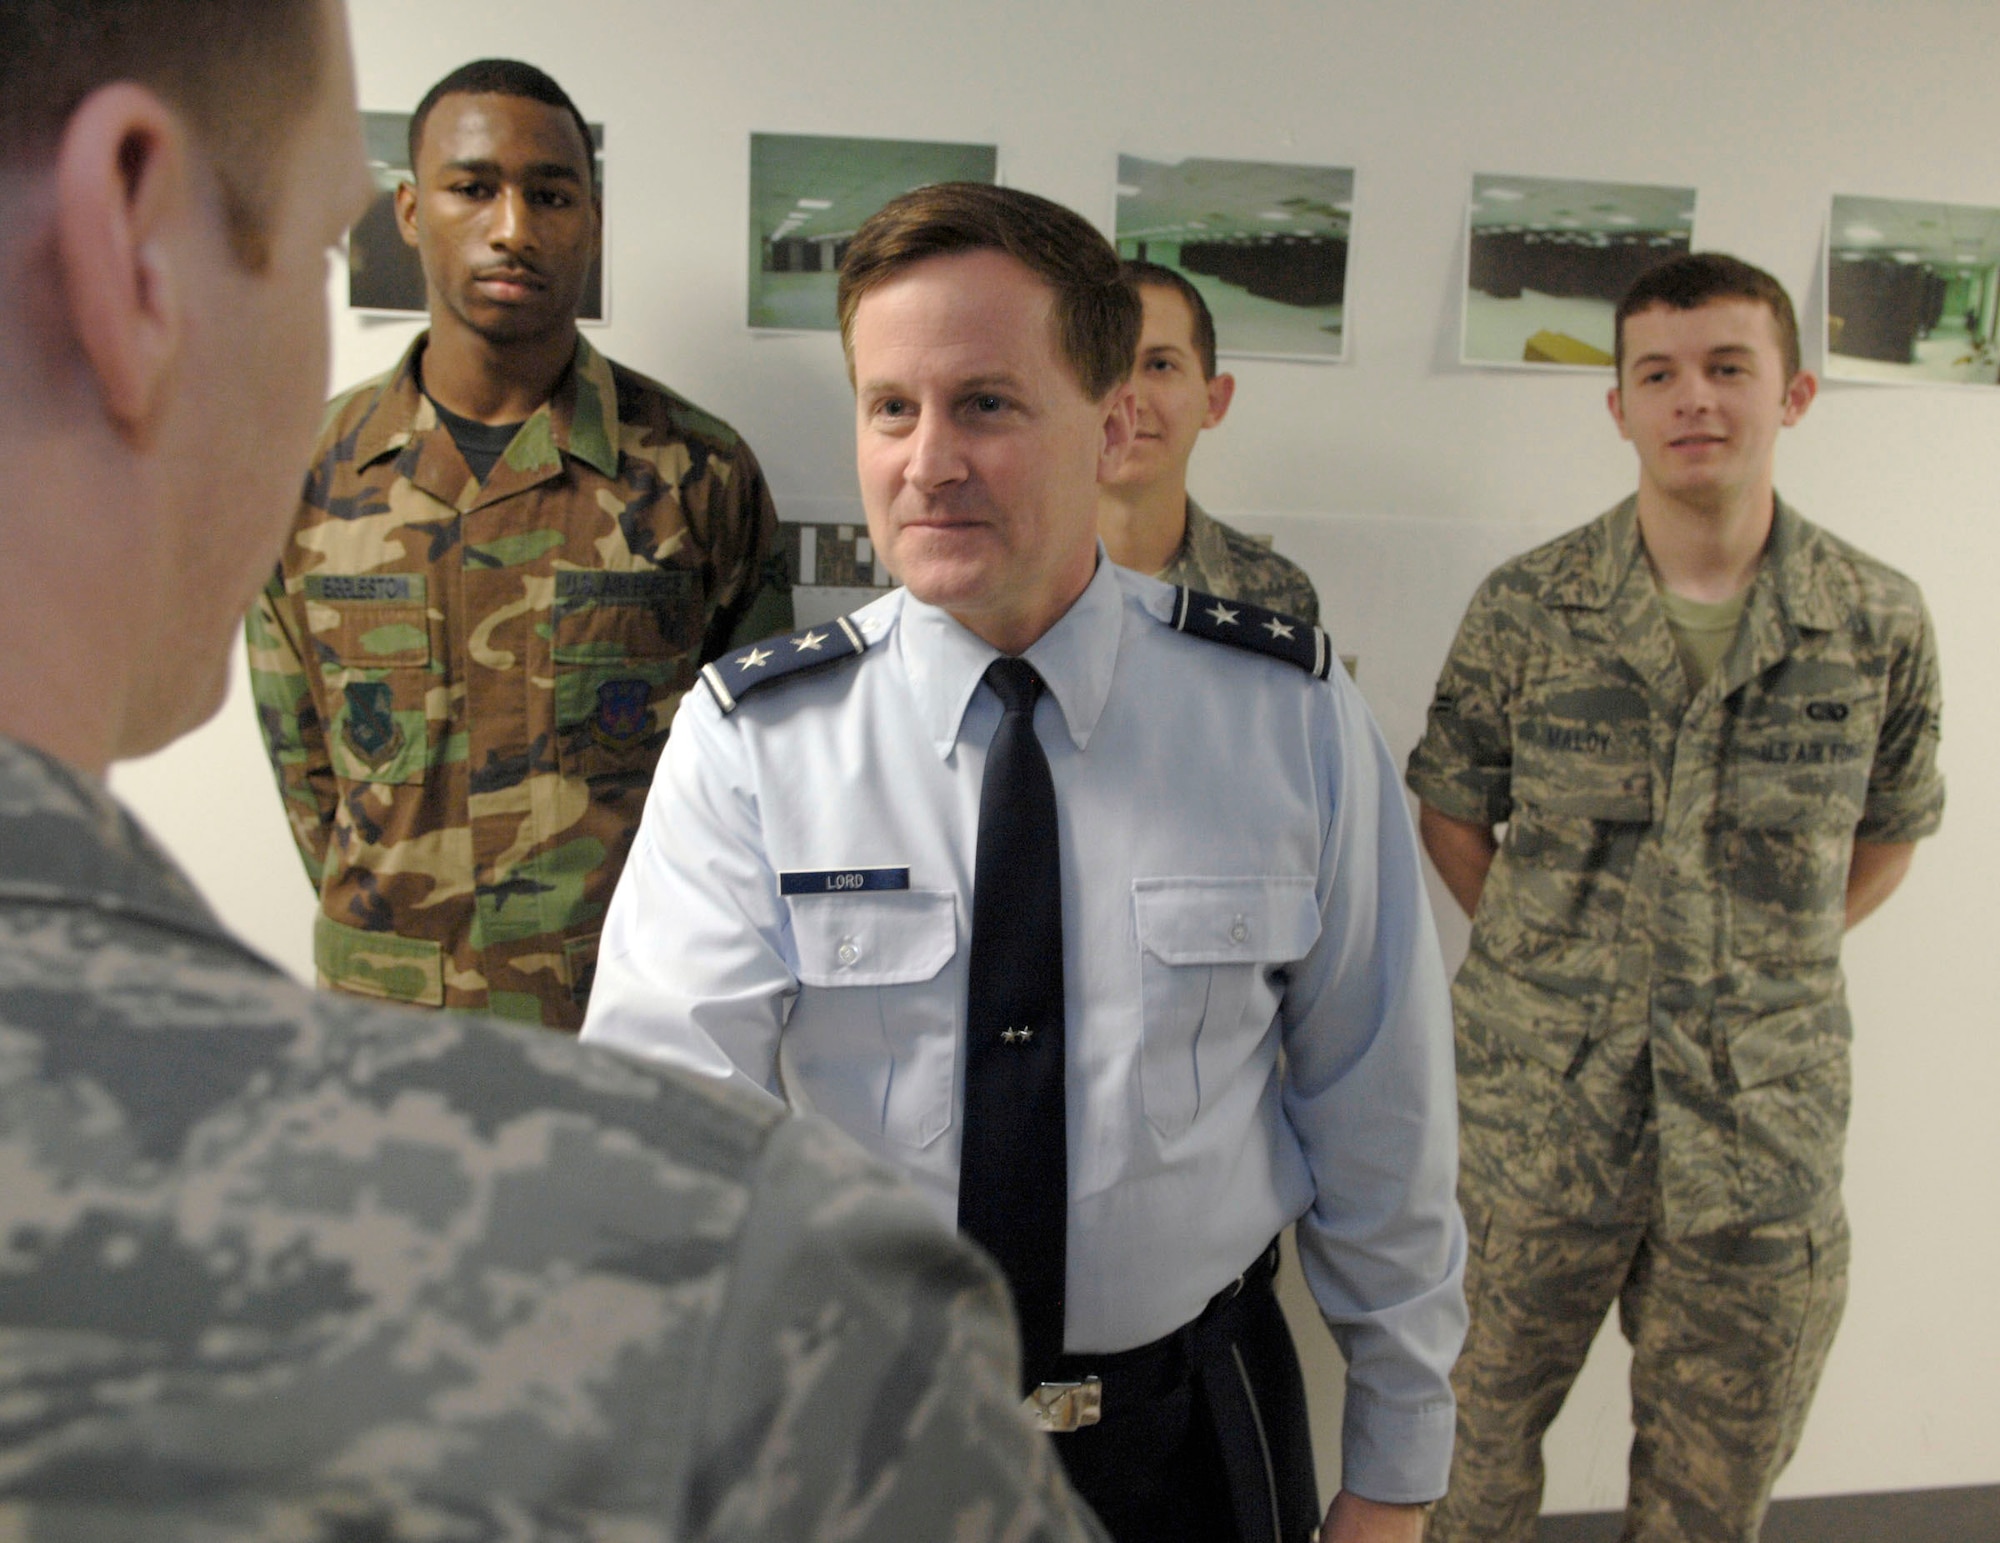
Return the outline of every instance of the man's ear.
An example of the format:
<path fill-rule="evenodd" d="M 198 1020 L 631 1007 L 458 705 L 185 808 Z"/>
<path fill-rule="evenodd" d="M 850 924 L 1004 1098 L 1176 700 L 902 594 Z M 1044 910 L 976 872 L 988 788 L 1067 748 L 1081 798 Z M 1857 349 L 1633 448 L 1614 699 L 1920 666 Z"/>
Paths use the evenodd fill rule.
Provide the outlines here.
<path fill-rule="evenodd" d="M 412 180 L 406 179 L 398 183 L 393 196 L 395 217 L 398 230 L 406 245 L 415 248 L 420 244 L 417 223 L 417 192 Z"/>
<path fill-rule="evenodd" d="M 1800 369 L 1786 386 L 1784 415 L 1781 422 L 1788 427 L 1794 425 L 1801 419 L 1816 397 L 1818 384 L 1817 378 L 1810 370 Z"/>
<path fill-rule="evenodd" d="M 1615 385 L 1607 391 L 1607 407 L 1621 437 L 1629 440 L 1630 436 L 1625 424 L 1622 407 L 1622 392 L 1620 386 Z"/>
<path fill-rule="evenodd" d="M 1233 374 L 1219 373 L 1209 378 L 1206 383 L 1208 407 L 1201 427 L 1208 429 L 1220 425 L 1227 413 L 1232 402 L 1236 383 Z"/>
<path fill-rule="evenodd" d="M 1128 378 L 1113 389 L 1102 405 L 1104 416 L 1099 452 L 1098 477 L 1101 482 L 1117 472 L 1136 434 L 1136 394 Z"/>
<path fill-rule="evenodd" d="M 145 440 L 156 427 L 186 336 L 186 299 L 181 273 L 197 201 L 193 184 L 194 156 L 183 121 L 145 87 L 118 81 L 93 91 L 71 115 L 56 151 L 56 248 L 68 321 L 114 424 L 135 440 Z"/>
<path fill-rule="evenodd" d="M 68 324 L 96 380 L 107 414 L 128 437 L 144 442 L 157 427 L 184 341 L 186 319 L 181 267 L 196 205 L 193 152 L 183 122 L 152 92 L 131 82 L 117 82 L 90 93 L 71 115 L 58 146 L 55 171 L 57 252 Z"/>

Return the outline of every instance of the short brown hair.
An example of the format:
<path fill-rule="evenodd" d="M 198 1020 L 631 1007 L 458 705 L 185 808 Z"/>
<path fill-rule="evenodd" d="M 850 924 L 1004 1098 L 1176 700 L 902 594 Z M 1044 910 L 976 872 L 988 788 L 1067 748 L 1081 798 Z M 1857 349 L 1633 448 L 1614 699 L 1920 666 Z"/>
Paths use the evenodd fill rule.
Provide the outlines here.
<path fill-rule="evenodd" d="M 1624 356 L 1624 324 L 1629 317 L 1659 306 L 1687 312 L 1717 300 L 1740 299 L 1761 303 L 1769 309 L 1776 325 L 1788 382 L 1801 368 L 1799 329 L 1792 301 L 1781 284 L 1767 272 L 1725 253 L 1682 253 L 1646 271 L 1637 279 L 1616 308 L 1614 363 L 1621 382 Z"/>
<path fill-rule="evenodd" d="M 1215 325 L 1211 310 L 1195 285 L 1184 275 L 1175 269 L 1149 261 L 1127 259 L 1121 267 L 1128 282 L 1138 291 L 1149 287 L 1172 289 L 1185 301 L 1192 315 L 1194 344 L 1205 378 L 1212 380 L 1217 372 L 1217 345 Z"/>
<path fill-rule="evenodd" d="M 837 304 L 841 333 L 851 378 L 853 370 L 852 334 L 855 312 L 862 297 L 912 266 L 933 257 L 992 249 L 1017 259 L 1055 292 L 1054 314 L 1058 347 L 1088 398 L 1097 402 L 1130 375 L 1139 340 L 1141 309 L 1137 295 L 1124 280 L 1114 248 L 1092 225 L 1066 207 L 1029 193 L 968 181 L 925 186 L 893 199 L 861 225 L 849 245 L 840 267 Z"/>
<path fill-rule="evenodd" d="M 266 234 L 292 129 L 320 90 L 327 8 L 323 0 L 0 0 L 0 168 L 25 167 L 52 153 L 71 115 L 94 90 L 121 79 L 148 87 L 185 118 L 212 162 L 221 188 L 233 246 L 246 267 L 261 268 L 267 259 Z"/>

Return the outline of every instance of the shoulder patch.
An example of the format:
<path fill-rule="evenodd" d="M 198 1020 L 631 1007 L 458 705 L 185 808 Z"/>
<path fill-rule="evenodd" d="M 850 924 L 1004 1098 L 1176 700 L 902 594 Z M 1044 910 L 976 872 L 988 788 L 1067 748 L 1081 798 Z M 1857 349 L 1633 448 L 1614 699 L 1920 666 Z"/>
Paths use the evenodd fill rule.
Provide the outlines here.
<path fill-rule="evenodd" d="M 862 654 L 869 644 L 849 617 L 841 617 L 828 624 L 774 637 L 732 652 L 702 667 L 701 676 L 724 716 L 732 712 L 745 696 L 782 680 L 809 673 L 836 662 Z"/>
<path fill-rule="evenodd" d="M 1226 600 L 1183 586 L 1176 586 L 1171 624 L 1175 630 L 1213 642 L 1226 644 L 1285 661 L 1321 680 L 1328 679 L 1334 655 L 1328 637 L 1321 627 L 1241 601 Z"/>

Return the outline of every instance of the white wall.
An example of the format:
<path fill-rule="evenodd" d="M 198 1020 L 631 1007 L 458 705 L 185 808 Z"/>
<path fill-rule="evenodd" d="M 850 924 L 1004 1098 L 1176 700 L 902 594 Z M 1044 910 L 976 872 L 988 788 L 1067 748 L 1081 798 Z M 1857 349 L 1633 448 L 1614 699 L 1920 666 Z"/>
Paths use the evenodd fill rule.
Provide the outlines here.
<path fill-rule="evenodd" d="M 1603 378 L 1470 371 L 1455 365 L 1463 198 L 1473 170 L 1698 185 L 1697 244 L 1734 251 L 1777 272 L 1818 325 L 1823 211 L 1831 191 L 2000 204 L 1991 79 L 2000 53 L 2000 8 L 1985 0 L 1681 0 L 1535 0 L 1499 7 L 1430 0 L 1200 6 L 1181 0 L 921 0 L 582 0 L 562 8 L 513 0 L 351 0 L 365 106 L 407 110 L 433 79 L 478 51 L 540 62 L 609 126 L 614 324 L 597 341 L 732 420 L 760 450 L 783 509 L 798 518 L 854 512 L 846 384 L 833 338 L 754 338 L 743 329 L 748 134 L 754 130 L 996 141 L 1004 180 L 1063 200 L 1108 223 L 1116 152 L 1330 162 L 1359 168 L 1345 367 L 1243 362 L 1233 415 L 1196 458 L 1196 493 L 1307 562 L 1397 753 L 1406 752 L 1463 599 L 1491 561 L 1606 507 L 1634 483 L 1632 460 L 1603 415 Z M 2000 733 L 1976 683 L 2000 651 L 1990 587 L 2000 564 L 2000 393 L 1834 388 L 1782 445 L 1780 487 L 1812 515 L 1916 576 L 1935 610 L 1950 697 L 1944 751 L 1954 802 L 1901 896 L 1853 939 L 1848 962 L 1858 1029 L 1848 1191 L 1857 1245 L 1851 1307 L 1805 1441 L 1781 1493 L 2000 1482 L 2000 1317 L 1990 1306 L 2000 1267 L 2000 1038 L 1990 979 L 1998 943 L 1987 878 L 2000 867 L 2000 816 L 1990 795 Z M 310 901 L 283 831 L 241 685 L 222 719 L 194 739 L 117 777 L 242 931 L 303 972 Z M 1615 1505 L 1623 1489 L 1622 1344 L 1600 1346 L 1550 1444 L 1550 1509 Z M 339 322 L 335 379 L 344 384 L 391 362 L 410 329 Z M 1453 952 L 1464 929 L 1438 895 Z"/>

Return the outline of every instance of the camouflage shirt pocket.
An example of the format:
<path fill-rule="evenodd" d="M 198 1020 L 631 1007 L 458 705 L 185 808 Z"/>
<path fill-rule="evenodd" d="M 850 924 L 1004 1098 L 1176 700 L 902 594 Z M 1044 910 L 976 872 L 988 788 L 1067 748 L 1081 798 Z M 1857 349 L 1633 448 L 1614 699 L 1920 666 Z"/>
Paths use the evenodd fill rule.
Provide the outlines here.
<path fill-rule="evenodd" d="M 1881 723 L 1881 696 L 1873 684 L 1847 669 L 1832 670 L 1796 665 L 1747 690 L 1743 701 L 1728 723 L 1722 807 L 1731 811 L 1735 824 L 1752 829 L 1853 829 L 1862 816 Z"/>
<path fill-rule="evenodd" d="M 1511 787 L 1512 809 L 1495 870 L 1503 883 L 1490 908 L 1483 895 L 1480 912 L 1506 911 L 1513 926 L 1528 933 L 1603 938 L 1615 935 L 1622 919 L 1626 890 L 1641 840 L 1653 821 L 1651 764 L 1638 745 L 1611 740 L 1588 756 L 1556 759 L 1519 745 Z"/>
<path fill-rule="evenodd" d="M 1567 1069 L 1584 1043 L 1600 1032 L 1615 988 L 1624 917 L 1636 855 L 1652 824 L 1652 773 L 1635 736 L 1592 732 L 1595 736 L 1524 745 L 1517 736 L 1511 818 L 1474 916 L 1471 951 L 1457 986 L 1463 1005 L 1523 1053 L 1558 1071 Z"/>
<path fill-rule="evenodd" d="M 558 763 L 565 776 L 648 778 L 664 741 L 674 707 L 695 676 L 702 638 L 700 583 L 692 569 L 669 569 L 633 571 L 559 570 L 556 574 L 552 643 Z"/>
<path fill-rule="evenodd" d="M 1837 960 L 1844 926 L 1845 890 L 1855 828 L 1862 818 L 1879 727 L 1880 700 L 1869 684 L 1844 671 L 1824 679 L 1800 671 L 1748 696 L 1733 722 L 1724 760 L 1722 866 L 1730 909 L 1730 951 L 1738 960 L 1778 960 L 1791 970 Z"/>
<path fill-rule="evenodd" d="M 443 692 L 444 684 L 433 644 L 425 576 L 416 574 L 312 574 L 304 579 L 303 596 L 308 630 L 317 655 L 326 710 L 327 747 L 334 774 L 345 781 L 405 784 L 421 783 L 436 759 L 440 728 L 431 711 L 433 691 Z"/>

